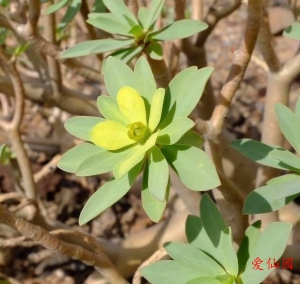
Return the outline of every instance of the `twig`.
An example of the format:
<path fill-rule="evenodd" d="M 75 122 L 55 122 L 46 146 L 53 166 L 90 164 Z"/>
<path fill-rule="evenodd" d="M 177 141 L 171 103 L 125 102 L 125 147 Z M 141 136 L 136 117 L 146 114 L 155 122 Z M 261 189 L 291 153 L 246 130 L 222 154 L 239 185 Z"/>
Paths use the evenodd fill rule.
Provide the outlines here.
<path fill-rule="evenodd" d="M 21 200 L 25 198 L 24 196 L 19 193 L 15 192 L 8 192 L 10 193 L 5 193 L 0 195 L 0 203 L 7 202 L 5 201 L 12 200 Z"/>
<path fill-rule="evenodd" d="M 162 259 L 166 256 L 168 255 L 164 248 L 160 248 L 160 249 L 156 251 L 146 260 L 140 265 L 138 269 L 134 275 L 133 279 L 132 284 L 141 284 L 142 278 L 142 276 L 140 272 L 140 269 L 149 265 L 157 261 Z"/>
<path fill-rule="evenodd" d="M 110 283 L 121 284 L 126 284 L 128 283 L 120 274 L 116 269 L 109 259 L 103 252 L 101 253 L 97 252 L 93 253 L 79 246 L 72 245 L 61 240 L 52 235 L 41 227 L 32 224 L 22 219 L 16 217 L 10 212 L 4 209 L 2 205 L 0 205 L 0 222 L 19 232 L 24 236 L 33 240 L 37 242 L 46 248 L 60 253 L 73 259 L 79 260 L 89 265 L 94 266 L 96 270 L 100 272 Z"/>
<path fill-rule="evenodd" d="M 135 16 L 139 15 L 138 14 L 139 6 L 139 4 L 137 0 L 129 0 L 128 2 L 128 6 L 131 11 L 132 11 Z"/>
<path fill-rule="evenodd" d="M 34 180 L 36 183 L 40 181 L 42 178 L 55 171 L 56 167 L 61 156 L 59 153 L 58 155 L 54 156 L 50 162 L 43 166 L 43 168 L 38 172 L 34 174 Z"/>
<path fill-rule="evenodd" d="M 12 119 L 9 123 L 1 121 L 0 126 L 6 130 L 12 145 L 13 150 L 16 155 L 23 181 L 24 190 L 27 197 L 32 199 L 36 199 L 36 190 L 31 167 L 29 160 L 22 141 L 20 136 L 19 129 L 23 113 L 24 103 L 24 88 L 21 79 L 17 70 L 13 62 L 10 62 L 10 58 L 5 54 L 4 50 L 0 46 L 0 60 L 9 74 L 13 87 L 15 94 L 15 109 L 14 114 Z"/>

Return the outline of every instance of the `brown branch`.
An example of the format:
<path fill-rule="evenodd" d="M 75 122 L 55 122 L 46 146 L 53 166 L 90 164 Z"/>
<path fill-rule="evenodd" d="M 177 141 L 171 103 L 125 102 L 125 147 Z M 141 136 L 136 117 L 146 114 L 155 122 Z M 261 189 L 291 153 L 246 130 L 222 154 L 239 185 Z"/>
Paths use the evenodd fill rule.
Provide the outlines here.
<path fill-rule="evenodd" d="M 31 29 L 29 25 L 16 25 L 8 21 L 8 19 L 0 12 L 0 26 L 5 27 L 10 30 L 15 34 L 27 41 L 37 50 L 41 51 L 45 55 L 51 56 L 56 60 L 62 63 L 71 69 L 76 73 L 84 77 L 97 82 L 102 82 L 103 80 L 100 72 L 83 64 L 75 59 L 69 59 L 61 60 L 61 49 L 57 46 L 47 41 L 42 37 L 38 34 L 33 34 Z"/>
<path fill-rule="evenodd" d="M 139 15 L 138 14 L 139 6 L 139 4 L 137 0 L 128 0 L 128 6 L 131 11 L 132 11 L 135 16 Z"/>
<path fill-rule="evenodd" d="M 217 105 L 210 119 L 215 129 L 215 134 L 219 136 L 224 126 L 224 125 L 229 109 L 231 103 L 235 93 L 239 86 L 242 80 L 254 49 L 257 37 L 260 29 L 262 16 L 262 5 L 261 1 L 249 0 L 248 5 L 248 18 L 246 28 L 245 35 L 239 49 L 234 52 L 233 63 L 226 81 L 225 85 L 222 87 L 220 95 L 219 94 Z"/>
<path fill-rule="evenodd" d="M 200 33 L 199 34 L 197 38 L 196 45 L 197 47 L 203 46 L 206 40 L 211 33 L 214 29 L 219 21 L 224 18 L 226 17 L 239 8 L 242 2 L 242 0 L 233 0 L 233 4 L 219 11 L 216 11 L 213 9 L 211 7 L 207 15 L 204 20 L 208 25 L 208 28 Z"/>
<path fill-rule="evenodd" d="M 41 227 L 32 224 L 20 218 L 15 217 L 12 213 L 4 209 L 2 205 L 0 205 L 0 222 L 19 232 L 24 236 L 33 240 L 37 242 L 46 248 L 60 253 L 73 259 L 81 261 L 88 265 L 92 266 L 104 276 L 110 283 L 121 284 L 129 284 L 120 274 L 116 269 L 107 256 L 102 252 L 97 251 L 93 253 L 79 246 L 69 244 L 57 238 L 51 234 Z"/>
<path fill-rule="evenodd" d="M 40 1 L 38 0 L 29 0 L 29 8 L 27 28 L 32 34 L 37 35 L 38 33 L 38 22 L 40 14 L 41 6 Z"/>
<path fill-rule="evenodd" d="M 22 118 L 24 105 L 24 99 L 25 97 L 23 84 L 14 63 L 10 62 L 11 61 L 0 46 L 0 60 L 2 64 L 5 68 L 10 77 L 14 91 L 15 95 L 15 108 L 13 117 L 10 123 L 2 123 L 1 125 L 6 130 L 12 145 L 13 150 L 16 155 L 23 181 L 23 185 L 25 193 L 28 198 L 35 199 L 36 197 L 36 191 L 35 184 L 33 179 L 33 175 L 30 162 L 25 149 L 23 143 L 21 139 L 19 130 Z"/>

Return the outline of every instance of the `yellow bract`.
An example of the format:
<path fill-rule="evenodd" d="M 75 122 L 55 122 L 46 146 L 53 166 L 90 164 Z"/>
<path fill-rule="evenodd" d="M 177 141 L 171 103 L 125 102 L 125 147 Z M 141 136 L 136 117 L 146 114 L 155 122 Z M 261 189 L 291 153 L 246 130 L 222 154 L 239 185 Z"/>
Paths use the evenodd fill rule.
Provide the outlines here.
<path fill-rule="evenodd" d="M 161 88 L 160 88 L 156 90 L 152 98 L 150 113 L 148 126 L 151 132 L 153 132 L 158 125 L 161 118 L 162 111 L 165 94 L 165 89 Z"/>
<path fill-rule="evenodd" d="M 90 136 L 91 141 L 96 145 L 107 150 L 117 150 L 137 142 L 129 138 L 127 133 L 129 128 L 119 123 L 114 121 L 107 120 L 102 122 L 101 122 L 94 126 L 91 131 Z"/>
<path fill-rule="evenodd" d="M 147 126 L 145 105 L 143 99 L 139 93 L 134 89 L 130 87 L 126 86 L 127 87 L 122 87 L 119 91 L 117 95 L 117 100 L 119 107 L 119 108 L 122 113 L 130 122 L 131 123 L 140 122 L 144 124 L 145 126 L 146 124 Z"/>

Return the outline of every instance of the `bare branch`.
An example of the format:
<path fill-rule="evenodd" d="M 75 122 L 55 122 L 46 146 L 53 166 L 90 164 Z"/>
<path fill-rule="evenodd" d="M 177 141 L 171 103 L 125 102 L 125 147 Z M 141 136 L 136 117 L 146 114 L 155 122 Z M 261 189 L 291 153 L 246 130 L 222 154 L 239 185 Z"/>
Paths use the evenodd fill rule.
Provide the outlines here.
<path fill-rule="evenodd" d="M 107 256 L 102 252 L 97 251 L 93 253 L 79 246 L 72 245 L 61 240 L 52 235 L 41 227 L 32 224 L 22 219 L 16 217 L 10 212 L 4 209 L 5 208 L 0 204 L 0 222 L 18 231 L 24 236 L 33 240 L 37 242 L 46 248 L 60 253 L 73 259 L 79 260 L 89 265 L 94 266 L 96 270 L 100 272 L 110 283 L 123 284 L 129 284 L 120 274 L 116 269 Z"/>

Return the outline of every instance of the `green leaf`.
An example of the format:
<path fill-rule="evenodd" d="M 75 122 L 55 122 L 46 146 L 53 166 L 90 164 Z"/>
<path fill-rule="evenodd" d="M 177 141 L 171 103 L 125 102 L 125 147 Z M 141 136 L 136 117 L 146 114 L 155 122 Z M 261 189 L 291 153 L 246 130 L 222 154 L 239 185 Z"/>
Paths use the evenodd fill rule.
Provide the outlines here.
<path fill-rule="evenodd" d="M 174 144 L 189 130 L 194 126 L 194 122 L 191 120 L 185 117 L 178 117 L 173 120 L 171 124 L 170 124 L 166 127 L 160 130 L 160 132 L 157 141 L 158 144 L 163 144 L 170 145 Z"/>
<path fill-rule="evenodd" d="M 140 7 L 138 11 L 138 19 L 145 31 L 146 30 L 145 27 L 146 25 L 147 27 L 147 23 L 149 11 L 148 9 L 144 7 Z"/>
<path fill-rule="evenodd" d="M 180 284 L 186 283 L 188 281 L 198 277 L 205 276 L 199 271 L 194 270 L 185 267 L 174 261 L 170 260 L 161 260 L 163 261 L 156 262 L 139 270 L 145 279 L 146 278 L 150 283 L 155 284 L 161 284 L 165 283 Z"/>
<path fill-rule="evenodd" d="M 124 147 L 121 152 L 120 150 L 116 151 L 107 151 L 105 150 L 88 158 L 83 161 L 79 167 L 76 172 L 76 175 L 81 176 L 91 176 L 106 173 L 112 171 L 116 163 L 117 163 L 124 158 L 136 148 L 134 147 L 130 147 L 124 151 Z"/>
<path fill-rule="evenodd" d="M 295 113 L 298 119 L 300 119 L 300 96 L 298 96 L 298 97 L 295 109 Z"/>
<path fill-rule="evenodd" d="M 142 27 L 140 25 L 136 25 L 134 26 L 130 29 L 129 34 L 131 34 L 135 36 L 136 37 L 142 36 L 144 32 Z"/>
<path fill-rule="evenodd" d="M 300 152 L 300 120 L 290 109 L 285 106 L 280 104 L 276 104 L 275 109 L 280 129 L 286 138 L 293 147 L 299 154 Z"/>
<path fill-rule="evenodd" d="M 216 279 L 212 277 L 200 277 L 196 278 L 185 283 L 186 284 L 204 284 L 202 283 L 209 284 L 221 284 L 221 282 L 220 282 Z"/>
<path fill-rule="evenodd" d="M 143 26 L 144 29 L 147 30 L 153 25 L 158 18 L 160 14 L 163 7 L 164 1 L 165 0 L 152 0 L 149 9 L 147 9 L 147 12 L 141 12 L 141 16 L 139 12 L 139 19 L 142 18 L 142 22 Z M 144 19 L 145 17 L 145 21 Z"/>
<path fill-rule="evenodd" d="M 106 150 L 103 149 L 98 147 L 93 144 L 89 143 L 84 143 L 74 147 L 68 151 L 64 154 L 62 156 L 57 166 L 61 169 L 68 172 L 72 173 L 76 173 L 76 172 L 84 160 L 85 160 L 92 156 L 96 155 Z"/>
<path fill-rule="evenodd" d="M 125 40 L 107 39 L 101 39 L 99 40 L 95 40 L 87 41 L 79 43 L 74 46 L 69 48 L 66 50 L 61 54 L 61 58 L 71 58 L 75 57 L 86 56 L 92 54 L 102 53 L 106 52 L 125 47 L 130 45 L 135 41 L 132 39 Z"/>
<path fill-rule="evenodd" d="M 116 51 L 115 52 L 110 54 L 110 56 L 112 56 L 118 59 L 123 61 L 126 64 L 130 63 L 133 59 L 134 58 L 138 56 L 142 51 L 144 46 L 142 45 L 138 45 L 140 46 L 134 46 Z"/>
<path fill-rule="evenodd" d="M 104 70 L 104 79 L 106 88 L 108 92 L 111 97 L 116 97 L 118 92 L 120 88 L 124 86 L 128 86 L 133 88 L 136 89 L 136 77 L 135 77 L 133 72 L 125 63 L 120 60 L 111 56 L 106 59 L 106 62 Z M 118 70 L 118 72 L 115 71 Z"/>
<path fill-rule="evenodd" d="M 186 221 L 186 235 L 189 243 L 207 254 L 218 262 L 224 269 L 228 273 L 237 275 L 238 271 L 238 261 L 232 244 L 231 237 L 231 233 L 228 228 L 222 232 L 220 236 L 220 240 L 218 246 L 214 246 L 205 229 L 200 218 L 195 216 L 189 215 Z"/>
<path fill-rule="evenodd" d="M 167 192 L 166 192 L 169 176 L 169 171 L 168 164 L 166 160 L 161 152 L 157 146 L 153 146 L 149 151 L 148 166 L 149 170 L 148 177 L 148 183 L 149 191 L 157 200 L 162 202 L 166 200 L 166 198 Z"/>
<path fill-rule="evenodd" d="M 211 276 L 217 276 L 225 273 L 222 267 L 210 257 L 206 254 L 200 250 L 188 244 L 181 243 L 177 242 L 173 242 L 164 244 L 164 248 L 168 253 L 176 262 L 185 267 L 193 270 L 198 271 L 204 275 Z"/>
<path fill-rule="evenodd" d="M 47 16 L 48 15 L 52 13 L 54 13 L 62 8 L 68 4 L 69 0 L 62 0 L 58 2 L 54 4 L 53 4 L 47 8 L 45 12 Z"/>
<path fill-rule="evenodd" d="M 155 60 L 162 60 L 163 58 L 163 51 L 162 47 L 159 43 L 155 42 L 151 42 L 144 50 L 145 53 L 151 58 Z M 147 42 L 146 40 L 145 42 Z"/>
<path fill-rule="evenodd" d="M 73 0 L 68 8 L 68 9 L 61 22 L 59 23 L 58 28 L 62 29 L 66 27 L 68 23 L 72 21 L 76 15 L 80 10 L 81 6 L 81 1 L 83 0 Z"/>
<path fill-rule="evenodd" d="M 120 110 L 116 99 L 111 97 L 102 95 L 98 97 L 97 102 L 99 110 L 101 113 L 106 119 L 116 121 L 126 126 L 130 123 L 126 117 L 122 114 Z"/>
<path fill-rule="evenodd" d="M 186 94 L 190 91 L 189 86 L 190 83 L 194 83 L 195 77 L 196 77 L 197 67 L 193 66 L 185 69 L 176 75 L 171 81 L 167 89 L 166 88 L 165 100 L 163 110 L 162 118 L 165 118 L 169 113 L 174 104 L 177 97 L 182 93 Z"/>
<path fill-rule="evenodd" d="M 226 225 L 223 219 L 221 214 L 218 209 L 216 205 L 206 193 L 202 197 L 200 205 L 200 214 L 202 217 L 202 223 L 205 229 L 207 234 L 214 245 L 216 248 L 220 242 L 221 232 L 225 230 L 227 226 Z"/>
<path fill-rule="evenodd" d="M 113 170 L 114 175 L 117 180 L 121 178 L 132 168 L 138 163 L 143 160 L 147 151 L 154 146 L 157 138 L 158 132 L 157 132 L 153 134 L 148 139 L 144 144 L 142 144 L 138 145 L 133 152 L 128 155 L 122 160 L 118 163 L 115 166 Z"/>
<path fill-rule="evenodd" d="M 284 250 L 289 237 L 290 233 L 292 229 L 292 225 L 287 223 L 279 222 L 273 222 L 267 226 L 261 234 L 254 247 L 250 253 L 250 256 L 247 262 L 245 272 L 240 276 L 244 284 L 248 284 L 259 283 L 263 281 L 275 268 L 268 269 L 268 267 L 266 263 L 269 259 L 274 260 L 272 259 L 278 260 L 282 254 Z M 263 262 L 260 267 L 265 270 L 255 270 L 252 263 L 256 258 L 260 258 Z"/>
<path fill-rule="evenodd" d="M 5 165 L 9 163 L 10 159 L 14 157 L 13 153 L 11 151 L 6 144 L 2 144 L 1 146 L 0 144 L 0 164 Z"/>
<path fill-rule="evenodd" d="M 298 196 L 300 192 L 299 186 L 300 184 L 300 176 L 294 175 L 290 176 L 284 180 L 277 180 L 277 182 L 270 183 L 267 185 L 256 189 L 249 194 L 246 198 L 244 203 L 243 214 L 253 214 L 266 213 L 278 210 L 290 202 Z"/>
<path fill-rule="evenodd" d="M 79 225 L 82 225 L 88 222 L 97 216 L 116 202 L 120 199 L 126 194 L 133 184 L 141 170 L 142 163 L 140 163 L 130 170 L 128 174 L 127 174 L 119 180 L 115 180 L 113 179 L 107 182 L 92 195 L 88 200 L 81 212 L 79 218 Z"/>
<path fill-rule="evenodd" d="M 145 42 L 149 41 L 150 40 L 162 41 L 167 40 L 173 40 L 185 38 L 197 33 L 198 33 L 206 29 L 209 26 L 205 23 L 200 21 L 188 19 L 183 19 L 185 20 L 180 20 L 173 23 L 158 31 L 153 32 L 148 34 L 145 40 Z"/>
<path fill-rule="evenodd" d="M 199 191 L 205 191 L 216 187 L 220 185 L 219 179 L 213 164 L 212 162 L 206 153 L 200 149 L 193 147 L 182 146 L 174 145 L 161 147 L 161 150 L 167 160 L 169 164 L 175 171 L 178 175 L 185 186 L 192 190 Z"/>
<path fill-rule="evenodd" d="M 107 39 L 103 39 L 101 45 L 98 46 L 91 50 L 92 55 L 93 54 L 97 54 L 106 52 L 125 47 L 132 45 L 134 42 L 134 40 L 133 39 L 123 40 Z"/>
<path fill-rule="evenodd" d="M 292 153 L 286 150 L 272 150 L 269 155 L 274 158 L 277 159 L 284 164 L 289 166 L 295 169 L 295 171 L 300 171 L 300 158 L 295 155 Z"/>
<path fill-rule="evenodd" d="M 150 193 L 148 185 L 148 167 L 146 166 L 143 176 L 143 181 L 141 197 L 142 199 L 142 204 L 145 211 L 149 217 L 152 221 L 158 223 L 161 218 L 166 207 L 167 202 L 170 188 L 170 184 L 169 180 L 166 189 L 166 200 L 162 202 L 158 200 Z"/>
<path fill-rule="evenodd" d="M 94 13 L 98 12 L 96 13 L 106 12 L 106 8 L 103 2 L 103 0 L 95 0 L 92 8 L 92 12 L 96 12 Z"/>
<path fill-rule="evenodd" d="M 130 36 L 129 32 L 130 28 L 126 25 L 120 22 L 113 14 L 109 13 L 92 13 L 88 15 L 89 19 L 88 18 L 87 22 L 97 28 L 107 32 L 111 34 L 117 34 L 126 36 Z"/>
<path fill-rule="evenodd" d="M 130 27 L 139 24 L 137 20 L 133 14 L 130 10 L 125 4 L 123 0 L 113 0 L 115 1 L 107 0 L 103 0 L 104 4 L 117 19 L 124 24 Z"/>
<path fill-rule="evenodd" d="M 199 148 L 201 148 L 203 145 L 204 140 L 202 138 L 199 134 L 191 130 L 188 130 L 176 143 L 176 145 L 180 145 L 193 146 Z"/>
<path fill-rule="evenodd" d="M 80 116 L 76 117 L 73 117 L 67 120 L 64 124 L 65 129 L 71 134 L 74 136 L 83 140 L 90 141 L 90 132 L 93 127 L 100 122 L 104 121 L 104 119 L 99 117 L 85 116 Z"/>
<path fill-rule="evenodd" d="M 300 23 L 298 22 L 296 22 L 287 28 L 285 30 L 283 34 L 286 37 L 299 40 L 300 38 Z"/>
<path fill-rule="evenodd" d="M 270 146 L 260 142 L 254 140 L 248 139 L 240 139 L 242 140 L 237 140 L 230 143 L 231 147 L 232 147 L 243 155 L 252 160 L 262 165 L 284 170 L 291 170 L 292 168 L 287 165 L 283 165 L 279 160 L 274 158 L 269 155 L 270 152 L 277 149 L 279 150 L 283 148 L 276 146 Z"/>
<path fill-rule="evenodd" d="M 237 253 L 239 268 L 239 274 L 240 274 L 244 271 L 245 267 L 250 255 L 250 253 L 253 249 L 257 241 L 260 236 L 261 221 L 259 220 L 254 223 L 250 225 L 247 229 L 240 245 Z"/>
<path fill-rule="evenodd" d="M 153 95 L 156 90 L 156 83 L 153 74 L 149 65 L 145 57 L 141 56 L 137 61 L 134 69 L 134 73 L 136 80 L 136 90 L 145 98 L 146 98 L 149 104 L 151 103 Z"/>
<path fill-rule="evenodd" d="M 232 237 L 230 229 L 226 227 L 225 223 L 220 212 L 215 204 L 207 194 L 203 194 L 200 205 L 200 214 L 202 217 L 202 223 L 207 235 L 211 241 L 214 247 L 218 248 L 219 252 L 223 257 L 222 263 L 229 274 L 238 274 L 238 263 L 236 253 L 232 244 Z"/>

